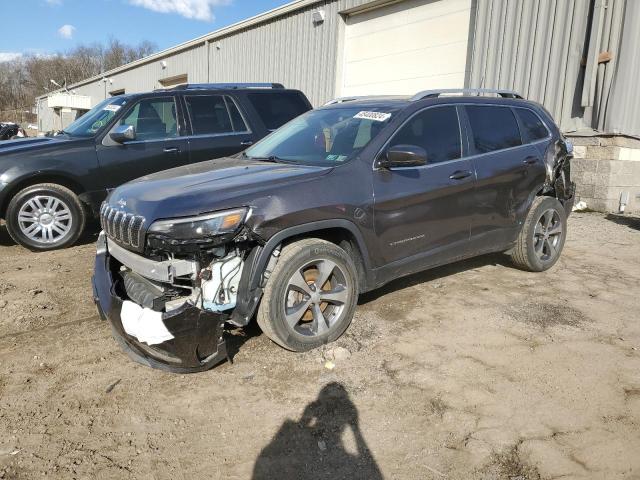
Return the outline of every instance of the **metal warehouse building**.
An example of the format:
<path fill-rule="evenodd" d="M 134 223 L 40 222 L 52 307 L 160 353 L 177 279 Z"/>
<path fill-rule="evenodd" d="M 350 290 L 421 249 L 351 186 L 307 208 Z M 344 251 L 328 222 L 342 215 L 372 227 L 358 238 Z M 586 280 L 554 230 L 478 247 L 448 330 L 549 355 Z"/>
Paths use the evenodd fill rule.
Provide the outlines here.
<path fill-rule="evenodd" d="M 640 2 L 633 0 L 352 0 L 299 0 L 68 87 L 75 95 L 60 92 L 38 99 L 39 130 L 61 129 L 79 114 L 109 96 L 174 86 L 183 83 L 274 81 L 304 91 L 315 106 L 339 96 L 386 94 L 412 94 L 423 89 L 467 87 L 514 89 L 527 98 L 540 102 L 551 112 L 565 132 L 612 134 L 640 137 L 640 95 L 635 81 L 640 74 L 640 60 L 635 51 L 640 42 Z M 577 153 L 587 158 L 600 155 L 596 148 L 618 147 L 606 160 L 640 159 L 640 148 L 631 141 L 585 139 Z M 600 193 L 602 208 L 613 209 L 623 191 Z M 592 190 L 582 195 L 596 203 L 596 180 L 591 181 Z M 627 203 L 632 206 L 636 200 L 634 191 Z"/>

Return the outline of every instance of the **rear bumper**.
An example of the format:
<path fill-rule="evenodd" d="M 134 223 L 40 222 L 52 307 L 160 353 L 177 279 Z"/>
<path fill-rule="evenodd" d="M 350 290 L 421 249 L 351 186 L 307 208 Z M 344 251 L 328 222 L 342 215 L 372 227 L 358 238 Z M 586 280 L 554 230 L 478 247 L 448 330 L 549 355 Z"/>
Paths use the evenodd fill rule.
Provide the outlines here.
<path fill-rule="evenodd" d="M 194 306 L 186 305 L 175 311 L 163 315 L 162 320 L 166 328 L 174 338 L 159 344 L 147 345 L 125 331 L 121 317 L 123 303 L 128 300 L 121 281 L 117 272 L 121 264 L 110 255 L 103 234 L 98 242 L 93 281 L 94 300 L 101 318 L 110 322 L 114 338 L 133 360 L 153 368 L 179 373 L 188 373 L 208 370 L 228 358 L 226 353 L 224 325 L 228 316 L 204 311 Z"/>

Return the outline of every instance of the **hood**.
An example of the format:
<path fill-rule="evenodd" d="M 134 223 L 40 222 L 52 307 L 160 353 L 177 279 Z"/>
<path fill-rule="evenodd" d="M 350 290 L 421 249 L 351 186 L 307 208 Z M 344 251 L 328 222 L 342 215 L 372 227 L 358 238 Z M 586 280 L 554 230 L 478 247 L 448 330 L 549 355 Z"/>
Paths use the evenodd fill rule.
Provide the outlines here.
<path fill-rule="evenodd" d="M 259 198 L 277 195 L 277 190 L 293 182 L 303 182 L 319 177 L 332 170 L 332 167 L 306 166 L 280 163 L 262 162 L 232 158 L 224 158 L 180 167 L 146 176 L 115 189 L 108 198 L 110 205 L 128 212 L 145 217 L 147 226 L 155 220 L 197 215 L 227 208 L 253 205 Z"/>
<path fill-rule="evenodd" d="M 61 135 L 54 137 L 41 137 L 17 139 L 0 142 L 0 157 L 6 154 L 18 153 L 24 151 L 33 151 L 57 145 L 64 144 L 74 141 L 75 140 L 65 135 Z"/>

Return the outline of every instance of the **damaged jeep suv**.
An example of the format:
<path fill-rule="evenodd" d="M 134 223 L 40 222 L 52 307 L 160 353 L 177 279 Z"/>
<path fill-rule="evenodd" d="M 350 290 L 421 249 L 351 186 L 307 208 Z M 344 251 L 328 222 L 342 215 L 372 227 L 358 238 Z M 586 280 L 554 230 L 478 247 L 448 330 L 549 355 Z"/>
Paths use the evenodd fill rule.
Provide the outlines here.
<path fill-rule="evenodd" d="M 255 316 L 265 335 L 284 348 L 302 352 L 338 339 L 351 322 L 359 295 L 404 275 L 484 253 L 509 251 L 516 266 L 532 271 L 545 271 L 558 260 L 566 237 L 566 218 L 573 205 L 574 186 L 570 178 L 571 147 L 544 108 L 512 92 L 490 90 L 424 91 L 411 98 L 368 97 L 338 100 L 296 118 L 244 152 L 225 159 L 185 166 L 144 177 L 115 189 L 100 210 L 103 230 L 98 243 L 94 280 L 95 299 L 102 317 L 110 321 L 116 338 L 135 361 L 178 372 L 202 371 L 226 359 L 224 324 L 244 326 Z"/>

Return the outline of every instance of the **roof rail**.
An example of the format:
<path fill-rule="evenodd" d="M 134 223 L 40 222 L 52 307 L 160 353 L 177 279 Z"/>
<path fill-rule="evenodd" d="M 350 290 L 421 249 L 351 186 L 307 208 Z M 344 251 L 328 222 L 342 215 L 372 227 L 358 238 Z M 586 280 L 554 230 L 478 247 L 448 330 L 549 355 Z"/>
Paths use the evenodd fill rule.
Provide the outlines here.
<path fill-rule="evenodd" d="M 326 102 L 323 106 L 335 105 L 336 104 L 346 103 L 354 101 L 371 99 L 384 98 L 389 98 L 389 96 L 379 95 L 370 95 L 366 96 L 355 96 L 339 97 Z"/>
<path fill-rule="evenodd" d="M 524 99 L 521 95 L 514 91 L 509 90 L 489 89 L 443 89 L 439 90 L 427 90 L 419 92 L 412 97 L 411 100 L 415 101 L 428 98 L 437 98 L 443 95 L 452 94 L 472 95 L 479 96 L 485 94 L 494 94 L 504 98 Z"/>
<path fill-rule="evenodd" d="M 285 89 L 284 85 L 277 83 L 204 83 L 200 84 L 185 84 L 158 90 L 192 90 L 215 89 Z"/>

